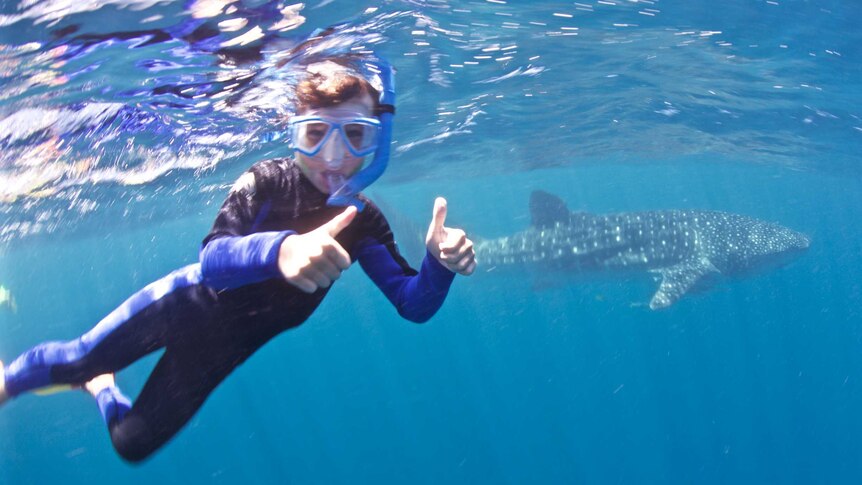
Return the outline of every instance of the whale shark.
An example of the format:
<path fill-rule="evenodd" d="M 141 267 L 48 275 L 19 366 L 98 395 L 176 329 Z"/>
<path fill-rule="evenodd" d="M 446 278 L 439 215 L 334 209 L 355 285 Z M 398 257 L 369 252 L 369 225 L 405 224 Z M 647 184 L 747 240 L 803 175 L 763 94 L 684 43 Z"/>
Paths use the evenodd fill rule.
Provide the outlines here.
<path fill-rule="evenodd" d="M 694 287 L 707 286 L 717 276 L 736 276 L 748 274 L 769 266 L 785 264 L 810 246 L 810 237 L 781 225 L 734 213 L 702 210 L 675 210 L 631 212 L 598 215 L 586 212 L 570 211 L 563 199 L 543 191 L 533 191 L 530 200 L 531 226 L 525 230 L 505 237 L 476 241 L 475 246 L 477 261 L 488 270 L 504 267 L 526 267 L 543 272 L 560 271 L 568 273 L 619 272 L 649 272 L 661 281 L 648 306 L 654 310 L 670 307 Z"/>

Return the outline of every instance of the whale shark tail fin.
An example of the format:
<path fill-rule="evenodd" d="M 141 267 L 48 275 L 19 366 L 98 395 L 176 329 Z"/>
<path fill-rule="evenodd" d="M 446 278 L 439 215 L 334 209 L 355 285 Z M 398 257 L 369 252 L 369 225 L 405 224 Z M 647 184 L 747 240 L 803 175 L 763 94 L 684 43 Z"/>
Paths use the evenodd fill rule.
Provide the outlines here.
<path fill-rule="evenodd" d="M 699 281 L 705 276 L 711 273 L 718 273 L 719 271 L 706 257 L 691 261 L 687 261 L 668 267 L 651 271 L 658 273 L 662 276 L 661 284 L 649 304 L 650 309 L 654 310 L 668 307 L 677 301 Z"/>
<path fill-rule="evenodd" d="M 541 190 L 536 190 L 531 193 L 530 202 L 530 209 L 532 225 L 538 228 L 554 226 L 557 223 L 568 223 L 570 212 L 565 202 L 557 196 Z"/>

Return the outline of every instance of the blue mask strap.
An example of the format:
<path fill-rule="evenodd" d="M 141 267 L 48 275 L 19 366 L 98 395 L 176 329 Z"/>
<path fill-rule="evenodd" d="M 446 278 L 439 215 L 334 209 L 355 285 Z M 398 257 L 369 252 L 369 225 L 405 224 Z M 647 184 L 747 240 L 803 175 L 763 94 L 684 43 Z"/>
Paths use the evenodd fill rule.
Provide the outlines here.
<path fill-rule="evenodd" d="M 328 205 L 340 206 L 355 205 L 360 211 L 364 209 L 364 203 L 357 197 L 359 193 L 380 177 L 387 167 L 390 153 L 392 122 L 395 110 L 395 97 L 394 73 L 389 63 L 380 57 L 364 62 L 365 73 L 370 78 L 377 76 L 381 80 L 382 88 L 379 100 L 378 117 L 381 123 L 379 135 L 378 146 L 373 159 L 366 167 L 347 180 L 346 184 L 330 195 L 327 201 Z"/>

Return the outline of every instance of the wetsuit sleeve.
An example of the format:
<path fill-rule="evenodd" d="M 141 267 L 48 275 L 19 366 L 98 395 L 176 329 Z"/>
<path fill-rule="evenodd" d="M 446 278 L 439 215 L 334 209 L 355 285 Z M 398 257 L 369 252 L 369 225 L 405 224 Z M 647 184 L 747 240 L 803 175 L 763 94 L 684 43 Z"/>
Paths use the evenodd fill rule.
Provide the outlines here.
<path fill-rule="evenodd" d="M 357 258 L 364 271 L 381 290 L 397 310 L 401 316 L 413 322 L 420 323 L 427 321 L 440 309 L 447 295 L 455 274 L 440 264 L 431 254 L 427 252 L 418 273 L 410 267 L 398 251 L 388 224 L 380 213 L 376 218 L 374 234 L 360 240 Z"/>
<path fill-rule="evenodd" d="M 271 203 L 266 195 L 274 183 L 271 175 L 257 165 L 241 177 L 231 190 L 216 218 L 211 232 L 204 240 L 200 254 L 201 270 L 203 283 L 218 290 L 235 288 L 279 276 L 278 257 L 281 242 L 295 231 L 285 231 L 256 232 L 257 227 L 264 219 L 269 211 Z"/>

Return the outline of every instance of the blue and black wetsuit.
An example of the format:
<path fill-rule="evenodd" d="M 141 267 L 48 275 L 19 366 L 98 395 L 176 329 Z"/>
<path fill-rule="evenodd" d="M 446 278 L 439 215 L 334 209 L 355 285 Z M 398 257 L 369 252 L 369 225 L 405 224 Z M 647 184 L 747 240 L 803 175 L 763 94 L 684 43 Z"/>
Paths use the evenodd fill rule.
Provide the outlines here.
<path fill-rule="evenodd" d="M 83 336 L 68 342 L 46 342 L 28 351 L 5 367 L 5 387 L 10 396 L 53 384 L 80 384 L 99 374 L 118 371 L 159 348 L 166 349 L 133 405 L 114 387 L 103 390 L 96 398 L 117 452 L 130 462 L 144 459 L 170 439 L 196 412 L 214 388 L 239 365 L 274 336 L 305 321 L 322 301 L 329 288 L 306 294 L 283 280 L 276 265 L 280 242 L 291 234 L 308 232 L 329 221 L 344 208 L 326 206 L 326 195 L 318 191 L 301 173 L 291 159 L 280 159 L 256 163 L 231 191 L 203 244 L 200 263 L 182 268 L 140 290 Z M 381 289 L 403 317 L 420 323 L 431 317 L 443 303 L 454 275 L 427 254 L 418 273 L 398 254 L 387 220 L 372 202 L 363 198 L 367 207 L 335 238 Z"/>

